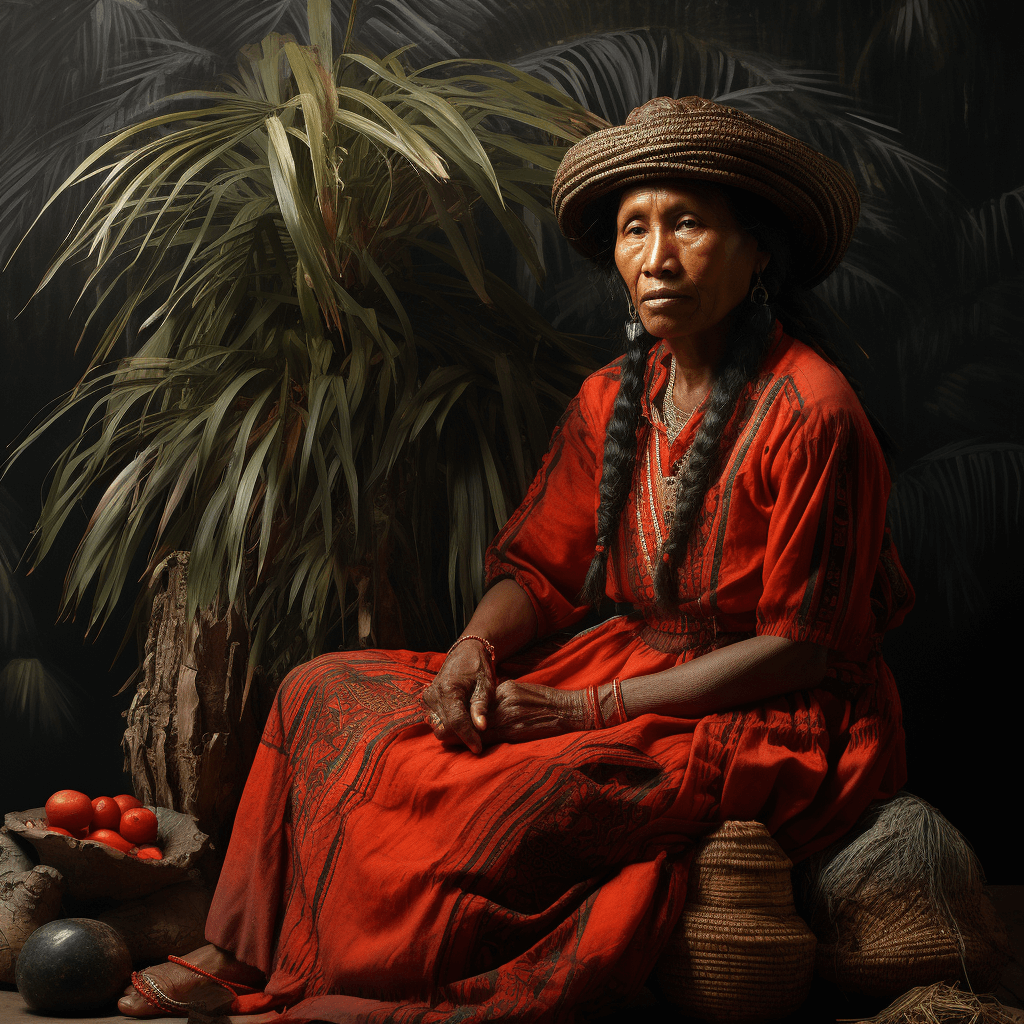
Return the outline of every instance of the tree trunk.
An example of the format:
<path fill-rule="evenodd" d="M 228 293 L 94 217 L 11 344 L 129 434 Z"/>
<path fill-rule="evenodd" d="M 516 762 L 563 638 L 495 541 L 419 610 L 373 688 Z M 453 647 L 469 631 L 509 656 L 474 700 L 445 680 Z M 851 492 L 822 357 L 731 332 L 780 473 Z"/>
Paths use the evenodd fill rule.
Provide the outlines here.
<path fill-rule="evenodd" d="M 255 684 L 247 693 L 248 633 L 242 615 L 232 607 L 220 618 L 207 609 L 186 622 L 187 552 L 175 552 L 154 574 L 155 595 L 146 644 L 141 680 L 128 712 L 123 746 L 137 797 L 144 802 L 193 814 L 204 832 L 210 835 L 219 856 L 223 855 L 244 783 L 256 752 L 264 716 Z"/>

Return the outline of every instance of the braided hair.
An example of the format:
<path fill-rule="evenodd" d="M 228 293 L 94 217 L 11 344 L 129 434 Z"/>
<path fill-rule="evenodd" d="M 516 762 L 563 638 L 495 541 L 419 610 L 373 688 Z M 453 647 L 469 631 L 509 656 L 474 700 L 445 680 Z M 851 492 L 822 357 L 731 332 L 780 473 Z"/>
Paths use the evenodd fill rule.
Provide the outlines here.
<path fill-rule="evenodd" d="M 710 395 L 676 488 L 676 508 L 655 569 L 655 595 L 662 607 L 676 603 L 676 569 L 680 565 L 707 494 L 726 460 L 721 442 L 744 389 L 756 379 L 772 338 L 777 316 L 785 328 L 798 328 L 801 336 L 844 372 L 833 352 L 824 345 L 823 333 L 806 313 L 806 303 L 789 282 L 792 250 L 788 228 L 776 208 L 748 192 L 726 187 L 700 185 L 721 193 L 740 227 L 755 237 L 759 250 L 772 256 L 761 276 L 771 300 L 762 305 L 745 298 L 733 312 L 724 358 L 715 370 Z M 605 594 L 608 553 L 630 491 L 637 454 L 637 432 L 645 387 L 648 353 L 657 340 L 647 333 L 627 346 L 612 416 L 606 431 L 597 518 L 597 545 L 580 594 L 583 603 L 598 604 Z M 614 225 L 619 195 L 607 199 L 596 212 L 597 220 Z M 613 235 L 605 249 L 610 265 L 614 248 Z"/>
<path fill-rule="evenodd" d="M 581 591 L 581 600 L 587 604 L 598 604 L 604 596 L 607 571 L 608 550 L 618 527 L 621 515 L 629 494 L 637 452 L 637 434 L 646 379 L 646 369 L 649 351 L 658 340 L 645 331 L 636 340 L 626 343 L 626 350 L 621 367 L 620 382 L 611 417 L 606 429 L 597 518 L 597 545 Z"/>

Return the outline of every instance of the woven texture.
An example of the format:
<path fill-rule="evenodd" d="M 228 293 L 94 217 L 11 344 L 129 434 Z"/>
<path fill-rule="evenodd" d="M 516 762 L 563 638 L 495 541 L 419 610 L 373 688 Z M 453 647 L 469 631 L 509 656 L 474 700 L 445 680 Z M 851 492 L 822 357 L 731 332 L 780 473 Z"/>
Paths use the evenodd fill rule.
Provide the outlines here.
<path fill-rule="evenodd" d="M 983 993 L 996 987 L 1010 952 L 1005 928 L 986 895 L 979 893 L 975 907 L 958 915 L 961 944 L 942 917 L 936 914 L 927 893 L 920 891 L 894 897 L 886 903 L 867 909 L 851 904 L 834 921 L 834 941 L 826 941 L 830 936 L 822 932 L 816 955 L 817 973 L 845 991 L 891 1000 L 909 988 L 941 982 L 959 982 Z"/>
<path fill-rule="evenodd" d="M 594 201 L 625 187 L 655 180 L 690 179 L 732 186 L 752 192 L 775 205 L 787 219 L 802 243 L 794 254 L 794 269 L 800 282 L 810 287 L 827 277 L 842 260 L 859 217 L 860 201 L 855 183 L 846 170 L 830 158 L 775 127 L 738 110 L 694 96 L 677 99 L 661 96 L 633 110 L 625 124 L 597 131 L 569 148 L 556 173 L 551 202 L 564 236 L 584 257 L 598 257 L 604 244 L 592 229 Z"/>
<path fill-rule="evenodd" d="M 796 1010 L 808 995 L 814 968 L 815 937 L 795 912 L 790 878 L 791 862 L 759 822 L 726 822 L 710 835 L 694 856 L 689 875 L 687 901 L 682 917 L 654 971 L 663 995 L 686 1014 L 710 1021 L 751 1022 L 778 1019 Z"/>
<path fill-rule="evenodd" d="M 911 987 L 960 982 L 967 990 L 987 991 L 996 985 L 1011 953 L 1006 930 L 984 892 L 981 867 L 965 839 L 933 806 L 904 791 L 894 798 L 874 804 L 847 837 L 802 864 L 798 872 L 801 909 L 819 940 L 815 962 L 819 974 L 845 991 L 891 1000 Z"/>

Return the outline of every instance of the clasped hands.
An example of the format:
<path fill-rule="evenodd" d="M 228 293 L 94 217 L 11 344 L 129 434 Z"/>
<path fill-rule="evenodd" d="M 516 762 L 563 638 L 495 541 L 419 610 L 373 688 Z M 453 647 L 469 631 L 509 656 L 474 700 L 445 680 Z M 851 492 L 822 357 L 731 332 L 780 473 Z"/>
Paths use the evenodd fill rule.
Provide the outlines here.
<path fill-rule="evenodd" d="M 540 685 L 527 685 L 512 679 L 497 680 L 489 657 L 482 645 L 468 641 L 452 649 L 440 671 L 422 696 L 427 711 L 426 721 L 437 739 L 446 743 L 462 744 L 478 755 L 484 746 L 502 742 L 517 742 L 595 728 L 595 719 L 584 690 L 566 691 Z"/>

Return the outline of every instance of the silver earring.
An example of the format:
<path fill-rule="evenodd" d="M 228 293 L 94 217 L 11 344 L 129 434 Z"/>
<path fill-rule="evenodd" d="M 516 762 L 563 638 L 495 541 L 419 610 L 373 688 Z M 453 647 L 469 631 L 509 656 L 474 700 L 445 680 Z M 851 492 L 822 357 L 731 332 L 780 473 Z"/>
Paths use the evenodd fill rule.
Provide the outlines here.
<path fill-rule="evenodd" d="M 757 279 L 751 291 L 749 298 L 752 303 L 758 305 L 767 305 L 769 298 L 769 294 L 763 282 L 760 271 L 757 274 Z"/>
<path fill-rule="evenodd" d="M 640 320 L 637 311 L 633 305 L 631 300 L 628 300 L 628 308 L 630 319 L 625 322 L 624 329 L 625 337 L 627 342 L 631 344 L 637 343 L 642 337 L 645 332 L 644 326 Z"/>

